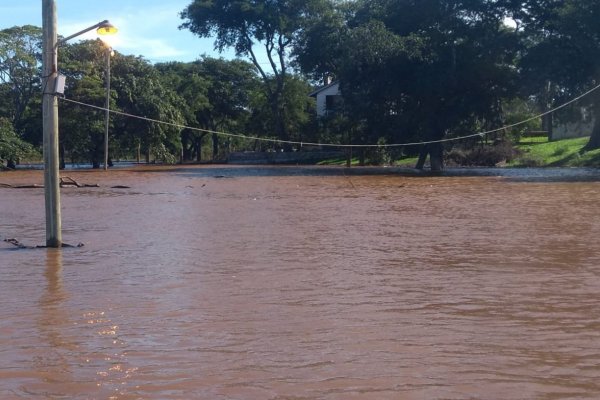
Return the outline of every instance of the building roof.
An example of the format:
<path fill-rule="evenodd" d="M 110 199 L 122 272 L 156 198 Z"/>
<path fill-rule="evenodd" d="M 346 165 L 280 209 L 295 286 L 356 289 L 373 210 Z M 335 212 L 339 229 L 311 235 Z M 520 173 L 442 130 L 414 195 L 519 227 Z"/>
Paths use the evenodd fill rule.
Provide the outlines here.
<path fill-rule="evenodd" d="M 309 97 L 315 97 L 320 93 L 340 83 L 338 82 L 340 81 L 334 81 L 328 85 L 322 87 L 318 89 L 317 89 L 309 94 Z"/>

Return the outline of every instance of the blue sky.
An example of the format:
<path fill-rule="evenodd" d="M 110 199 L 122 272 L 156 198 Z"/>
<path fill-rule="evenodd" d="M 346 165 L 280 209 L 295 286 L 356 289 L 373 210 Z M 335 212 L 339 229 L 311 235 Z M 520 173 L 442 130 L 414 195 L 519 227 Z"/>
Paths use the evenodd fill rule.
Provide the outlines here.
<path fill-rule="evenodd" d="M 113 38 L 113 47 L 122 54 L 141 56 L 152 62 L 175 61 L 192 61 L 204 54 L 216 57 L 234 58 L 231 51 L 220 55 L 213 48 L 213 39 L 200 39 L 187 30 L 179 30 L 178 26 L 182 23 L 179 14 L 192 0 L 56 0 L 58 19 L 58 30 L 60 35 L 68 36 L 105 19 L 109 20 L 119 29 L 119 33 Z M 0 29 L 29 24 L 42 27 L 42 0 L 0 0 Z M 94 31 L 80 38 L 93 39 L 97 37 Z"/>

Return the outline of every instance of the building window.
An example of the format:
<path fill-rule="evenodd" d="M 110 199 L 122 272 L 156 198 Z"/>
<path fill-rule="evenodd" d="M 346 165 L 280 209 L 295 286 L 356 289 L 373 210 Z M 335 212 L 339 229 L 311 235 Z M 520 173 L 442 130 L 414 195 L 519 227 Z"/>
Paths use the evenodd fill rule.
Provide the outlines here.
<path fill-rule="evenodd" d="M 327 95 L 325 101 L 326 99 L 326 112 L 329 113 L 337 111 L 341 108 L 342 104 L 342 96 L 338 95 Z"/>

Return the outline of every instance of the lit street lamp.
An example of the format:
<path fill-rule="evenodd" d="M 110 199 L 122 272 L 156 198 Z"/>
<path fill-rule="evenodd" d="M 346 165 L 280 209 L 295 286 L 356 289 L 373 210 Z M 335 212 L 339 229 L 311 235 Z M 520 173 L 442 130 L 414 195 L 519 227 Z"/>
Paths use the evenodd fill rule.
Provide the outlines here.
<path fill-rule="evenodd" d="M 104 151 L 104 170 L 106 171 L 108 168 L 109 135 L 110 102 L 111 58 L 114 53 L 110 42 L 104 38 L 101 38 L 107 47 L 106 52 L 106 71 L 105 71 L 106 87 L 105 122 Z M 102 36 L 107 36 L 116 34 L 119 30 L 111 24 L 107 23 L 97 29 L 97 33 Z"/>
<path fill-rule="evenodd" d="M 62 247 L 61 218 L 59 172 L 59 143 L 58 120 L 58 103 L 57 94 L 63 93 L 64 85 L 64 78 L 58 78 L 58 64 L 57 57 L 58 45 L 66 42 L 71 39 L 94 29 L 104 33 L 115 33 L 116 29 L 106 20 L 58 41 L 57 27 L 56 0 L 42 0 L 43 34 L 43 83 L 43 142 L 46 233 L 46 247 Z"/>
<path fill-rule="evenodd" d="M 106 92 L 105 115 L 105 124 L 104 147 L 104 170 L 106 171 L 108 168 L 108 161 L 109 139 L 109 128 L 110 106 L 110 93 L 111 65 L 111 57 L 114 53 L 113 49 L 107 43 L 106 56 L 106 70 L 105 74 L 106 80 Z"/>

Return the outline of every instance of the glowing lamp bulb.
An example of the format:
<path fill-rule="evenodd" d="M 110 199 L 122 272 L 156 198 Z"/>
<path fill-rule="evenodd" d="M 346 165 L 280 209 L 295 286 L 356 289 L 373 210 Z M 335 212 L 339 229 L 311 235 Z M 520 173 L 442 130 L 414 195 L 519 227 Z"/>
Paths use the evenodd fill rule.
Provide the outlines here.
<path fill-rule="evenodd" d="M 109 23 L 105 23 L 97 29 L 97 33 L 102 36 L 109 35 L 113 35 L 117 33 L 118 29 L 113 25 Z"/>

